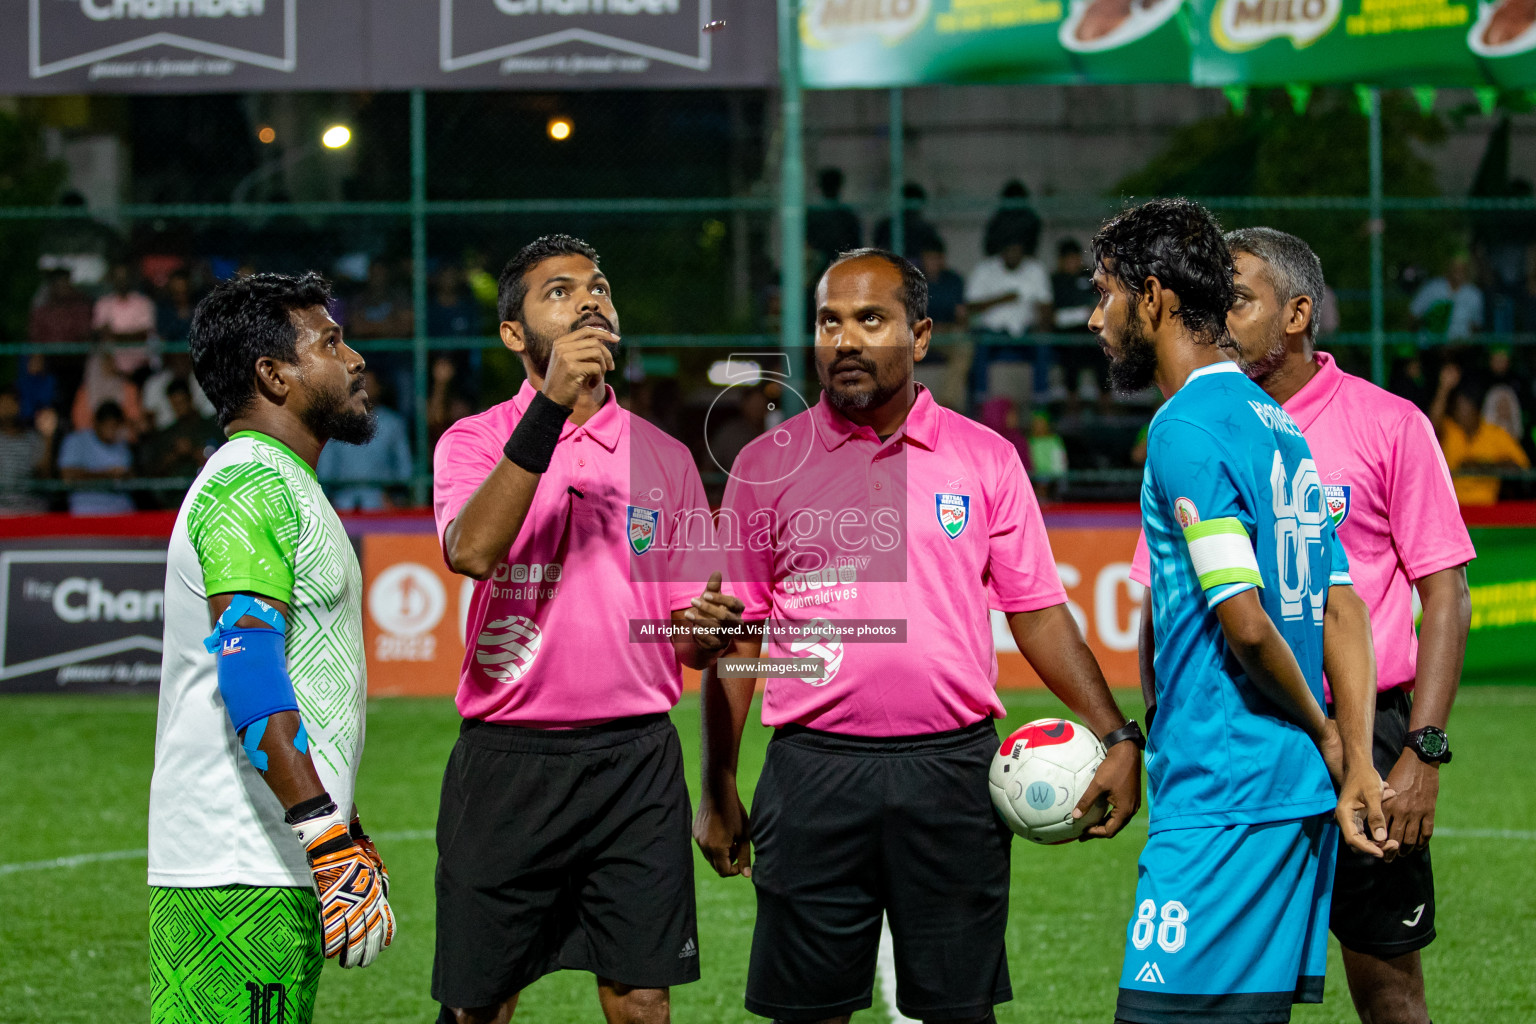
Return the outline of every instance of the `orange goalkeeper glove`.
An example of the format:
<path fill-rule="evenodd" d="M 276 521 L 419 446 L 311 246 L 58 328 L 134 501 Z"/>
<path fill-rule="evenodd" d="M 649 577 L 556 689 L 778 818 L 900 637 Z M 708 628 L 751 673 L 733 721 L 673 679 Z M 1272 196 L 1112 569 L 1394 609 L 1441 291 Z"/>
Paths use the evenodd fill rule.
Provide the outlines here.
<path fill-rule="evenodd" d="M 304 846 L 319 898 L 325 957 L 338 957 L 341 967 L 368 966 L 393 939 L 395 924 L 385 893 L 385 881 L 376 859 L 350 836 L 347 817 L 340 813 L 333 801 L 305 820 L 290 823 L 295 834 Z"/>
<path fill-rule="evenodd" d="M 373 863 L 379 874 L 385 898 L 389 896 L 390 881 L 387 869 L 374 843 L 361 826 L 359 814 L 354 813 L 349 824 L 349 835 L 356 844 Z"/>

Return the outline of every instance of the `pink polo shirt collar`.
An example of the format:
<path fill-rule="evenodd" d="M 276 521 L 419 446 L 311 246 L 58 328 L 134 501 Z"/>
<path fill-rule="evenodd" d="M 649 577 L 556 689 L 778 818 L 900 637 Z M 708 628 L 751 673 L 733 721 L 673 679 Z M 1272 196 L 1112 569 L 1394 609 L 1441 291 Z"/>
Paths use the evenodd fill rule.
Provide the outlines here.
<path fill-rule="evenodd" d="M 615 450 L 624 432 L 625 419 L 621 414 L 613 388 L 605 384 L 605 400 L 596 413 L 583 424 L 577 425 L 569 420 L 563 425 L 560 437 L 561 443 L 580 431 L 600 443 L 611 452 Z M 525 379 L 512 401 L 513 408 L 519 421 L 537 393 L 531 382 Z"/>
<path fill-rule="evenodd" d="M 1332 400 L 1344 381 L 1345 376 L 1330 354 L 1316 351 L 1313 358 L 1319 369 L 1312 378 L 1282 406 L 1305 434 Z"/>
<path fill-rule="evenodd" d="M 940 421 L 936 405 L 928 389 L 917 383 L 915 401 L 902 425 L 895 434 L 883 443 L 888 444 L 901 439 L 909 440 L 927 450 L 936 450 Z M 824 391 L 820 401 L 812 408 L 812 420 L 821 443 L 827 451 L 834 451 L 856 436 L 879 441 L 872 428 L 854 423 L 834 408 Z"/>

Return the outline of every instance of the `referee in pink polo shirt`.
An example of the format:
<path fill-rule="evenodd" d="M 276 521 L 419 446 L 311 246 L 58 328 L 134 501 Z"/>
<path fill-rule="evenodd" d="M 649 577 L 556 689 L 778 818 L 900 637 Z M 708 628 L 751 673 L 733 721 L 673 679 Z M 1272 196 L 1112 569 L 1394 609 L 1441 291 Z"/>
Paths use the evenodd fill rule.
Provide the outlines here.
<path fill-rule="evenodd" d="M 1341 369 L 1330 355 L 1314 350 L 1324 283 L 1322 264 L 1303 239 L 1262 226 L 1232 231 L 1226 236 L 1235 264 L 1236 301 L 1228 319 L 1234 356 L 1246 373 L 1292 416 L 1315 456 L 1328 512 L 1349 558 L 1351 575 L 1370 612 L 1378 679 L 1374 740 L 1374 764 L 1394 795 L 1383 802 L 1390 835 L 1401 851 L 1380 860 L 1340 847 L 1330 926 L 1341 945 L 1350 992 L 1363 1021 L 1429 1024 L 1420 951 L 1435 939 L 1435 892 L 1430 853 L 1441 766 L 1452 760 L 1447 724 L 1460 676 L 1472 612 L 1465 567 L 1475 555 L 1431 422 L 1411 403 Z M 1139 547 L 1131 576 L 1148 581 L 1145 548 Z M 1423 606 L 1422 624 L 1415 633 L 1414 590 Z"/>
<path fill-rule="evenodd" d="M 555 969 L 591 971 L 607 1021 L 659 1024 L 670 1020 L 669 987 L 699 978 L 689 807 L 678 738 L 668 716 L 682 691 L 681 665 L 706 668 L 725 644 L 742 606 L 689 557 L 709 550 L 712 517 L 687 447 L 619 407 L 603 376 L 613 369 L 619 322 L 608 283 L 589 244 L 555 234 L 531 242 L 508 263 L 499 280 L 500 337 L 522 360 L 528 378 L 515 398 L 451 426 L 434 451 L 434 507 L 444 555 L 451 568 L 475 579 L 456 703 L 465 721 L 445 772 L 437 832 L 437 935 L 432 990 L 447 1024 L 508 1021 L 523 987 Z M 649 642 L 645 624 L 662 627 L 662 642 Z"/>
<path fill-rule="evenodd" d="M 747 446 L 733 464 L 717 529 L 748 627 L 766 622 L 766 640 L 737 639 L 737 654 L 819 658 L 813 674 L 767 677 L 762 720 L 775 728 L 749 819 L 736 788 L 736 757 L 756 680 L 704 677 L 704 787 L 693 831 L 702 851 L 721 875 L 750 874 L 759 905 L 745 998 L 750 1011 L 782 1021 L 842 1021 L 869 1005 L 884 914 L 893 934 L 899 1010 L 923 1021 L 984 1022 L 1012 995 L 1005 953 L 1011 835 L 991 808 L 986 775 L 999 741 L 992 719 L 1003 716 L 989 609 L 1002 609 L 1016 642 L 1046 683 L 1110 750 L 1079 810 L 1096 815 L 1105 796 L 1112 809 L 1088 834 L 1112 837 L 1134 814 L 1140 801 L 1140 730 L 1122 716 L 1067 607 L 1034 494 L 1014 446 L 990 430 L 941 406 L 913 377 L 930 339 L 926 281 L 912 263 L 888 251 L 865 249 L 843 254 L 824 274 L 817 289 L 815 362 L 824 392 L 818 404 Z"/>

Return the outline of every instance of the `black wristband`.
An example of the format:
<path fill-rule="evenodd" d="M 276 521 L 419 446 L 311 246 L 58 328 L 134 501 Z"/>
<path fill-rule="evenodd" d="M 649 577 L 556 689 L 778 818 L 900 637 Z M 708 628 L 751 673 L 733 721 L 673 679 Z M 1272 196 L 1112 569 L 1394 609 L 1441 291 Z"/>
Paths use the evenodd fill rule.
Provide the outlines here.
<path fill-rule="evenodd" d="M 507 460 L 531 473 L 541 474 L 547 471 L 565 422 L 574 409 L 556 403 L 542 392 L 537 392 L 519 421 L 503 450 Z"/>
<path fill-rule="evenodd" d="M 1106 751 L 1111 747 L 1121 742 L 1131 741 L 1141 750 L 1145 749 L 1145 738 L 1140 727 L 1135 721 L 1131 719 L 1126 725 L 1119 728 L 1106 735 L 1102 741 Z"/>
<path fill-rule="evenodd" d="M 291 826 L 306 820 L 324 816 L 336 812 L 337 806 L 328 794 L 323 793 L 319 796 L 299 802 L 285 812 L 285 822 Z"/>

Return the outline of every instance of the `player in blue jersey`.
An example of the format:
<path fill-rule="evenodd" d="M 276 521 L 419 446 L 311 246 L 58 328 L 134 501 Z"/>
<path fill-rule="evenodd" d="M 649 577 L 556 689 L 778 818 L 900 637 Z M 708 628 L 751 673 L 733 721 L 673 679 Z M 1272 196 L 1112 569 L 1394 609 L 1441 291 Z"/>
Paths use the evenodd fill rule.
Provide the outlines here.
<path fill-rule="evenodd" d="M 1093 240 L 1099 301 L 1090 322 L 1110 360 L 1110 381 L 1120 392 L 1138 392 L 1155 382 L 1168 399 L 1151 422 L 1142 496 L 1143 525 L 1150 551 L 1157 712 L 1146 747 L 1151 813 L 1120 985 L 1116 1019 L 1144 1024 L 1202 1021 L 1259 1024 L 1289 1021 L 1292 1003 L 1321 1001 L 1337 823 L 1351 847 L 1381 857 L 1388 835 L 1381 810 L 1382 784 L 1370 761 L 1375 679 L 1368 615 L 1349 581 L 1347 560 L 1335 536 L 1308 446 L 1292 419 L 1229 360 L 1221 347 L 1233 294 L 1233 263 L 1216 221 L 1203 208 L 1183 200 L 1156 200 L 1112 219 Z M 1323 709 L 1324 666 L 1333 685 L 1337 719 L 1330 722 Z"/>

